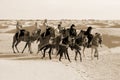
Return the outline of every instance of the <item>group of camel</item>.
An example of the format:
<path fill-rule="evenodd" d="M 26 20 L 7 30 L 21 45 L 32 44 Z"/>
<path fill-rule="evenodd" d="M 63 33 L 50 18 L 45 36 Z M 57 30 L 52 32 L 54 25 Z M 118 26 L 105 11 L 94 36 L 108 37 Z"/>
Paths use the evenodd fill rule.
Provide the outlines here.
<path fill-rule="evenodd" d="M 60 31 L 60 35 L 58 35 L 56 36 L 54 27 L 51 27 L 47 28 L 45 33 L 41 33 L 41 29 L 38 29 L 32 32 L 32 35 L 30 35 L 30 32 L 26 30 L 22 29 L 21 30 L 16 32 L 13 37 L 13 41 L 12 46 L 13 52 L 16 53 L 16 51 L 15 50 L 16 48 L 18 54 L 19 52 L 19 51 L 17 47 L 18 44 L 22 41 L 26 42 L 26 46 L 25 44 L 23 51 L 22 49 L 22 54 L 27 46 L 28 46 L 29 50 L 30 53 L 34 53 L 31 50 L 31 43 L 35 41 L 39 42 L 38 46 L 38 50 L 37 53 L 39 53 L 39 51 L 43 52 L 43 56 L 42 58 L 46 57 L 45 56 L 46 50 L 49 49 L 49 57 L 51 60 L 51 56 L 53 52 L 53 49 L 56 49 L 56 55 L 60 55 L 59 60 L 60 62 L 63 55 L 64 53 L 65 59 L 67 55 L 68 60 L 71 61 L 69 56 L 68 49 L 69 47 L 70 49 L 75 51 L 75 60 L 77 60 L 77 56 L 79 53 L 80 59 L 81 62 L 82 60 L 81 51 L 81 47 L 83 47 L 83 56 L 85 56 L 84 51 L 86 47 L 87 49 L 88 42 L 88 38 L 85 34 L 88 30 L 88 28 L 85 32 L 85 30 L 80 30 L 79 34 L 76 35 L 74 39 L 69 36 L 69 29 L 65 29 L 64 27 L 64 29 Z M 101 45 L 102 41 L 102 37 L 100 33 L 96 33 L 92 35 L 93 37 L 90 43 L 91 46 L 88 48 L 91 48 L 91 59 L 93 59 L 93 57 L 97 57 L 98 60 L 99 58 L 98 47 Z M 94 53 L 93 55 L 93 50 L 95 50 Z M 15 48 L 14 50 L 14 46 Z"/>

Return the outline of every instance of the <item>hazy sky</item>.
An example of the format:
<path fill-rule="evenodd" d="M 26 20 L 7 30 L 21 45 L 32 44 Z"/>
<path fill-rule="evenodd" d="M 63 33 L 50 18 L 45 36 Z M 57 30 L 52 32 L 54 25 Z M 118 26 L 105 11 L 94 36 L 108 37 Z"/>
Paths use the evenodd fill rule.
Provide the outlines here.
<path fill-rule="evenodd" d="M 44 18 L 51 19 L 120 19 L 120 0 L 0 0 L 0 19 L 46 19 Z"/>

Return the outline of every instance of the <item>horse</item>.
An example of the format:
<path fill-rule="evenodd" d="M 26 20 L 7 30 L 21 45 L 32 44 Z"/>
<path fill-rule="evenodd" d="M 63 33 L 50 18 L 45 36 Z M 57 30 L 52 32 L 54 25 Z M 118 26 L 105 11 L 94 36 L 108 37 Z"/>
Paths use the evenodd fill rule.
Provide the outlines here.
<path fill-rule="evenodd" d="M 51 27 L 47 28 L 46 32 L 45 32 L 40 35 L 38 40 L 36 40 L 41 42 L 38 44 L 38 48 L 37 55 L 39 52 L 40 51 L 47 45 L 48 45 L 51 38 L 51 37 L 54 38 L 55 36 L 55 32 L 54 28 Z M 50 58 L 51 54 L 52 53 L 49 53 L 49 57 L 51 60 L 51 56 Z M 43 59 L 45 57 L 43 54 Z"/>
<path fill-rule="evenodd" d="M 95 35 L 92 40 L 91 45 L 92 43 L 91 50 L 91 59 L 93 59 L 93 55 L 92 57 L 93 53 L 93 49 L 95 49 L 94 56 L 95 58 L 96 56 L 98 60 L 99 59 L 99 55 L 98 50 L 99 44 L 101 46 L 102 41 L 102 37 L 100 33 L 95 33 Z"/>
<path fill-rule="evenodd" d="M 59 60 L 60 62 L 63 55 L 64 53 L 65 57 L 66 59 L 66 54 L 69 61 L 70 63 L 71 61 L 69 57 L 68 52 L 69 42 L 70 44 L 69 40 L 69 36 L 66 37 L 64 37 L 59 45 L 59 49 L 58 50 L 57 55 L 60 55 Z"/>
<path fill-rule="evenodd" d="M 79 52 L 80 57 L 80 61 L 82 61 L 81 53 L 80 50 L 81 50 L 80 46 L 83 46 L 86 41 L 87 41 L 87 37 L 84 35 L 84 31 L 82 29 L 79 34 L 75 37 L 76 38 L 71 41 L 72 43 L 70 45 L 71 50 L 75 50 L 75 54 L 76 52 L 75 57 L 76 62 L 77 60 L 77 56 Z"/>
<path fill-rule="evenodd" d="M 93 35 L 93 37 L 90 43 L 91 47 L 90 46 L 91 50 L 91 59 L 93 59 L 93 51 L 95 48 L 94 57 L 97 57 L 98 60 L 99 58 L 98 48 L 99 46 L 103 47 L 101 46 L 103 39 L 102 41 L 102 37 L 100 33 L 95 33 L 95 35 Z M 88 45 L 84 45 L 83 48 L 83 54 L 85 50 L 85 49 L 87 46 Z"/>
<path fill-rule="evenodd" d="M 31 36 L 30 33 L 30 32 L 26 30 L 22 29 L 21 30 L 15 33 L 13 37 L 12 48 L 14 53 L 16 53 L 14 49 L 14 46 L 19 54 L 19 51 L 17 47 L 18 44 L 22 41 L 26 42 L 26 44 L 23 50 L 22 49 L 22 54 L 27 46 L 28 46 L 30 54 L 31 52 L 32 54 L 31 47 L 31 43 L 36 40 L 37 40 L 40 34 L 41 30 L 39 29 L 33 32 Z"/>
<path fill-rule="evenodd" d="M 43 58 L 45 57 L 45 53 L 47 49 L 49 49 L 48 54 L 49 52 L 49 57 L 51 60 L 51 52 L 53 48 L 55 48 L 57 52 L 57 56 L 58 55 L 60 54 L 60 58 L 59 61 L 61 61 L 62 54 L 64 53 L 66 59 L 66 53 L 68 56 L 68 52 L 67 49 L 65 45 L 68 44 L 65 42 L 68 42 L 68 33 L 66 29 L 63 29 L 63 31 L 62 29 L 60 33 L 61 35 L 55 37 L 53 41 L 53 44 L 49 44 L 49 43 L 43 46 L 43 47 L 40 49 L 44 51 L 42 59 Z M 63 42 L 64 45 L 60 44 Z"/>

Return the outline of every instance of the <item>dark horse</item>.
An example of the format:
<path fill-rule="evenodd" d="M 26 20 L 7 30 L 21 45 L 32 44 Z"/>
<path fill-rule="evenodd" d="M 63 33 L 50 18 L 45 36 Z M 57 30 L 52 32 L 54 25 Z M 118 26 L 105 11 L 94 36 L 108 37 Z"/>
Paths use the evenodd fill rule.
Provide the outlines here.
<path fill-rule="evenodd" d="M 39 45 L 38 46 L 38 52 L 37 52 L 38 54 L 40 50 L 41 51 L 45 46 L 49 44 L 49 42 L 51 39 L 52 38 L 56 37 L 55 36 L 55 32 L 54 28 L 50 27 L 45 31 L 47 32 L 42 33 L 39 37 L 38 41 L 40 41 Z M 51 60 L 51 52 L 49 52 L 49 57 Z M 42 58 L 46 57 L 45 56 L 45 53 L 44 53 Z"/>
<path fill-rule="evenodd" d="M 77 56 L 79 52 L 80 57 L 80 61 L 82 61 L 82 59 L 80 51 L 82 49 L 79 47 L 84 45 L 85 42 L 86 44 L 86 36 L 84 35 L 84 31 L 82 29 L 79 34 L 75 37 L 75 39 L 71 41 L 72 43 L 70 45 L 71 50 L 75 50 L 75 54 L 76 52 L 75 56 L 75 60 L 77 60 Z"/>
<path fill-rule="evenodd" d="M 59 45 L 59 47 L 57 55 L 60 55 L 59 60 L 60 62 L 63 55 L 64 53 L 66 59 L 66 54 L 68 59 L 71 63 L 68 53 L 69 42 L 70 43 L 68 39 L 70 37 L 66 36 L 68 37 L 64 37 Z"/>
<path fill-rule="evenodd" d="M 16 53 L 14 49 L 14 46 L 19 54 L 19 51 L 17 47 L 18 44 L 22 41 L 26 42 L 26 44 L 23 50 L 22 49 L 22 54 L 27 46 L 29 47 L 30 54 L 31 52 L 32 54 L 31 47 L 31 42 L 32 42 L 38 39 L 38 38 L 40 34 L 41 30 L 39 29 L 35 31 L 34 31 L 32 35 L 30 35 L 30 32 L 23 29 L 15 33 L 15 35 L 13 37 L 13 43 L 12 44 L 13 52 Z"/>
<path fill-rule="evenodd" d="M 67 30 L 66 29 L 62 29 L 64 30 L 61 30 L 61 35 L 58 36 L 53 39 L 53 43 L 51 44 L 49 43 L 42 47 L 41 50 L 44 50 L 43 57 L 45 57 L 45 53 L 48 48 L 49 50 L 49 52 L 48 52 L 50 56 L 50 60 L 51 58 L 51 51 L 54 47 L 56 49 L 57 53 L 58 56 L 60 53 L 60 58 L 59 59 L 61 62 L 61 58 L 64 53 L 66 58 L 66 54 L 68 57 L 69 61 L 70 61 L 67 48 L 68 42 L 68 37 L 69 39 L 68 35 L 69 35 Z M 62 42 L 62 44 L 59 43 Z M 63 38 L 63 39 L 62 40 L 62 38 Z"/>

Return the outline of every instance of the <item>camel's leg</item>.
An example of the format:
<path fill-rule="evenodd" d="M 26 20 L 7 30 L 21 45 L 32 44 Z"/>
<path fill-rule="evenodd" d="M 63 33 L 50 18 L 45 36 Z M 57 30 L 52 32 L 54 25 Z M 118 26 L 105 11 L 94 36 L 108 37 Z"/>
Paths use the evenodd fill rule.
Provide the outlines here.
<path fill-rule="evenodd" d="M 27 42 L 22 52 L 23 53 L 28 44 Z"/>
<path fill-rule="evenodd" d="M 19 53 L 19 51 L 17 47 L 17 45 L 22 41 L 17 41 L 15 45 L 15 47 L 18 53 Z"/>

